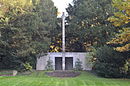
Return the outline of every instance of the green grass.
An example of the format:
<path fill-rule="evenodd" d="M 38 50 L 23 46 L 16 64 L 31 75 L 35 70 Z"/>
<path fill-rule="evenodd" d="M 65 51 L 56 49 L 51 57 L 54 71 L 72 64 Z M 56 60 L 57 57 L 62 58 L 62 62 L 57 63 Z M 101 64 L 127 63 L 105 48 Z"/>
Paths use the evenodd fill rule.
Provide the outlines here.
<path fill-rule="evenodd" d="M 7 77 L 0 76 L 0 86 L 130 86 L 130 79 L 125 79 L 127 80 L 121 79 L 111 79 L 101 78 L 94 75 L 90 73 L 86 72 L 82 72 L 81 75 L 75 78 L 58 78 L 46 76 L 43 71 L 39 72 L 35 72 L 30 75 L 22 76 L 21 75 L 17 76 L 10 76 L 12 77 L 7 76 L 9 77 L 5 76 Z"/>

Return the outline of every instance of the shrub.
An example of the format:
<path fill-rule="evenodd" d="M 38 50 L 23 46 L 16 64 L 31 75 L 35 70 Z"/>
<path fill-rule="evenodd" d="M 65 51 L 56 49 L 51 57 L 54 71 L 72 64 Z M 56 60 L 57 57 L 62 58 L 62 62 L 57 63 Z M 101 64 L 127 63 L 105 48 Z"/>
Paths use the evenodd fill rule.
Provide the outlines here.
<path fill-rule="evenodd" d="M 129 61 L 127 74 L 127 78 L 130 78 L 130 59 L 127 61 Z"/>
<path fill-rule="evenodd" d="M 91 69 L 92 68 L 94 63 L 96 59 L 95 54 L 96 54 L 96 50 L 93 46 L 90 53 L 89 51 L 86 55 L 86 66 Z"/>
<path fill-rule="evenodd" d="M 75 63 L 75 70 L 81 71 L 82 70 L 83 70 L 82 66 L 82 62 L 78 59 L 77 60 Z"/>
<path fill-rule="evenodd" d="M 125 64 L 125 60 L 121 53 L 118 52 L 107 46 L 104 46 L 102 47 L 98 49 L 97 48 L 96 57 L 97 59 L 95 63 L 94 62 L 93 70 L 99 75 L 105 77 L 113 77 L 115 78 L 124 76 L 123 75 L 123 74 L 121 70 L 121 69 L 124 65 Z"/>
<path fill-rule="evenodd" d="M 32 71 L 32 65 L 31 67 L 30 63 L 26 63 L 28 62 L 24 63 L 23 65 L 25 69 L 25 71 Z"/>
<path fill-rule="evenodd" d="M 129 68 L 127 78 L 130 78 L 130 65 Z"/>
<path fill-rule="evenodd" d="M 53 70 L 53 64 L 52 66 L 53 62 L 54 61 L 50 60 L 50 57 L 48 61 L 47 60 L 46 70 L 51 71 Z"/>

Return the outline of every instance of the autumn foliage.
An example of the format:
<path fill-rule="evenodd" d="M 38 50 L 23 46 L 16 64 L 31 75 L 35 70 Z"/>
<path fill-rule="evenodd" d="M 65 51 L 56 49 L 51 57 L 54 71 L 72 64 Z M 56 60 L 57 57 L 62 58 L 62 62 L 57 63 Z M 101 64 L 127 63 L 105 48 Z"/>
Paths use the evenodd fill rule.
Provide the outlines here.
<path fill-rule="evenodd" d="M 109 21 L 113 23 L 114 26 L 119 27 L 123 27 L 123 29 L 118 31 L 120 32 L 119 33 L 115 35 L 117 36 L 110 41 L 106 43 L 108 44 L 115 44 L 120 45 L 114 49 L 120 52 L 123 52 L 130 51 L 130 24 L 129 26 L 130 22 L 130 0 L 113 0 L 113 5 L 118 11 L 114 13 L 114 16 L 108 18 Z"/>

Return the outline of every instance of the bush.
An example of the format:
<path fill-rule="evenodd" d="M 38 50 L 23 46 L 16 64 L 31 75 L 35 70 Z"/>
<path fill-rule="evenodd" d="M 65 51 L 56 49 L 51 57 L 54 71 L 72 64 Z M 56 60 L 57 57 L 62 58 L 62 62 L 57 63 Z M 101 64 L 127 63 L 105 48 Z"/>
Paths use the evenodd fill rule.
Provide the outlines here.
<path fill-rule="evenodd" d="M 130 78 L 130 66 L 129 68 L 127 78 Z"/>
<path fill-rule="evenodd" d="M 78 59 L 77 60 L 75 63 L 75 70 L 81 71 L 82 70 L 83 70 L 82 66 L 82 62 Z"/>
<path fill-rule="evenodd" d="M 122 77 L 123 75 L 123 73 L 122 73 L 121 69 L 124 65 L 125 64 L 125 60 L 121 53 L 118 52 L 107 46 L 102 46 L 104 47 L 99 48 L 96 53 L 96 57 L 97 59 L 95 63 L 94 62 L 93 70 L 99 75 L 103 77 L 114 77 L 112 78 Z"/>
<path fill-rule="evenodd" d="M 30 63 L 26 63 L 28 62 L 24 63 L 23 65 L 25 69 L 25 71 L 32 71 L 32 65 L 31 67 Z"/>
<path fill-rule="evenodd" d="M 51 71 L 53 70 L 53 64 L 52 66 L 53 62 L 54 61 L 50 60 L 50 57 L 48 61 L 47 60 L 46 70 Z"/>
<path fill-rule="evenodd" d="M 96 55 L 96 50 L 93 46 L 90 53 L 89 51 L 86 56 L 86 66 L 91 69 L 92 68 L 94 63 L 96 60 L 95 53 Z"/>
<path fill-rule="evenodd" d="M 128 67 L 127 78 L 130 78 L 130 60 L 129 58 L 129 63 Z"/>

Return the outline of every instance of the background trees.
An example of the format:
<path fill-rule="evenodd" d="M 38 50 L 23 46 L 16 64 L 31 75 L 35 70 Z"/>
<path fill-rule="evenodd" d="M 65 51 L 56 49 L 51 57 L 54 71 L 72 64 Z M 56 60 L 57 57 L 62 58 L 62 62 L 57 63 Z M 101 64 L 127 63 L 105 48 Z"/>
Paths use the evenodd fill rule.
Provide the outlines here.
<path fill-rule="evenodd" d="M 1 6 L 0 13 L 0 31 L 1 35 L 0 40 L 0 45 L 1 51 L 0 56 L 1 62 L 0 67 L 4 67 L 3 66 L 10 68 L 19 67 L 22 63 L 29 62 L 32 64 L 36 62 L 33 61 L 36 61 L 34 57 L 36 57 L 34 56 L 43 52 L 45 53 L 46 52 L 49 50 L 49 46 L 51 41 L 50 33 L 55 27 L 56 20 L 57 16 L 57 11 L 52 1 L 50 0 L 9 0 L 11 1 L 5 0 L 1 0 L 0 2 Z"/>
<path fill-rule="evenodd" d="M 129 7 L 129 0 L 95 0 L 73 0 L 73 4 L 71 6 L 71 3 L 67 9 L 68 14 L 67 23 L 68 23 L 66 31 L 67 36 L 66 38 L 67 46 L 67 50 L 70 51 L 91 51 L 91 47 L 94 47 L 97 51 L 97 52 L 94 57 L 96 57 L 96 59 L 94 67 L 93 67 L 97 74 L 101 75 L 105 77 L 121 77 L 128 74 L 125 73 L 128 72 L 128 67 L 129 47 L 129 38 L 130 33 L 129 28 Z M 113 37 L 115 36 L 115 33 L 119 33 L 113 40 L 109 42 L 108 41 Z M 124 29 L 119 32 L 119 28 L 118 30 L 117 27 L 120 28 L 124 27 Z M 111 46 L 105 46 L 107 45 L 106 42 L 108 42 L 108 44 L 111 44 Z M 112 47 L 116 47 L 116 51 L 113 50 Z M 109 23 L 112 22 L 113 22 L 113 24 Z M 125 52 L 123 53 L 119 53 L 121 52 Z M 115 14 L 114 15 L 114 16 L 111 15 Z M 116 52 L 118 51 L 120 51 L 120 52 Z"/>
<path fill-rule="evenodd" d="M 92 47 L 95 48 L 96 52 L 94 55 L 95 64 L 93 68 L 96 72 L 98 74 L 105 77 L 119 77 L 126 76 L 130 74 L 130 59 L 129 55 L 130 47 L 130 9 L 129 0 L 112 0 L 97 0 L 73 0 L 73 4 L 70 4 L 68 8 L 67 7 L 68 16 L 66 19 L 66 51 L 76 52 L 91 51 L 93 50 Z M 57 52 L 61 51 L 61 42 L 62 44 L 61 37 L 61 20 L 59 17 L 57 20 L 57 10 L 51 0 L 0 0 L 0 69 L 7 68 L 22 68 L 24 63 L 28 65 L 33 65 L 35 68 L 36 56 L 37 54 L 41 55 L 43 51 L 45 53 L 49 51 L 53 52 Z M 113 46 L 114 48 L 116 50 L 113 50 Z M 111 40 L 109 39 L 114 38 Z"/>
<path fill-rule="evenodd" d="M 119 30 L 118 34 L 117 32 L 115 37 L 116 38 L 114 38 L 106 44 L 115 45 L 114 49 L 119 52 L 123 53 L 123 55 L 126 61 L 124 66 L 125 68 L 124 67 L 125 72 L 129 77 L 130 75 L 130 0 L 113 0 L 113 5 L 117 10 L 114 14 L 114 16 L 110 17 L 108 20 L 113 23 L 114 27 L 115 25 Z M 121 29 L 118 28 L 123 28 Z"/>
<path fill-rule="evenodd" d="M 122 77 L 124 76 L 123 73 L 124 70 L 123 69 L 125 63 L 125 59 L 122 54 L 114 50 L 110 47 L 107 46 L 103 46 L 103 47 L 98 48 L 96 53 L 96 57 L 97 59 L 95 63 L 94 64 L 93 70 L 100 76 L 110 78 L 110 77 L 119 78 L 117 77 Z"/>
<path fill-rule="evenodd" d="M 110 17 L 108 20 L 113 23 L 113 25 L 119 28 L 120 27 L 122 28 L 116 36 L 116 38 L 114 38 L 109 42 L 107 43 L 110 44 L 116 44 L 120 46 L 115 48 L 115 49 L 120 52 L 125 52 L 130 51 L 130 1 L 128 0 L 113 0 L 113 5 L 118 11 L 114 13 L 114 16 Z"/>
<path fill-rule="evenodd" d="M 129 46 L 130 38 L 130 30 L 129 26 L 130 20 L 130 4 L 129 0 L 113 0 L 113 6 L 115 9 L 114 15 L 108 18 L 108 19 L 117 29 L 118 30 L 116 34 L 115 33 L 115 38 L 112 38 L 112 40 L 106 43 L 110 45 L 109 47 L 102 47 L 100 50 L 99 48 L 96 55 L 97 57 L 97 61 L 95 63 L 94 70 L 99 74 L 105 77 L 129 77 L 130 75 L 130 61 L 129 63 L 130 56 L 129 52 L 130 50 Z M 124 29 L 121 29 L 122 28 Z M 115 49 L 112 49 L 113 48 Z"/>
<path fill-rule="evenodd" d="M 69 15 L 67 19 L 68 23 L 68 28 L 66 30 L 67 38 L 66 36 L 67 47 L 69 51 L 90 51 L 90 46 L 93 46 L 98 47 L 103 46 L 108 39 L 112 36 L 115 29 L 109 22 L 108 24 L 107 18 L 111 15 L 112 15 L 113 10 L 111 4 L 111 0 L 78 0 L 74 0 L 72 6 L 71 3 L 67 9 L 68 15 Z"/>

